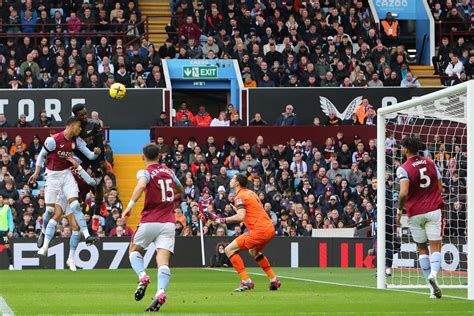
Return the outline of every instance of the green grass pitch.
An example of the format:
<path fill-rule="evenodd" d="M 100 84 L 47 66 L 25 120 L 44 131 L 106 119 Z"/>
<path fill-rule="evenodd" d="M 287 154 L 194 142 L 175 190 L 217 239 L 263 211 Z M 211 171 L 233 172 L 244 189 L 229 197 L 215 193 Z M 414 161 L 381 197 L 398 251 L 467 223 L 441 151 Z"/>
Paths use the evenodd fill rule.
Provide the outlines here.
<path fill-rule="evenodd" d="M 275 272 L 281 277 L 282 288 L 275 292 L 268 291 L 268 282 L 259 269 L 249 269 L 256 286 L 254 291 L 239 293 L 234 293 L 233 289 L 238 285 L 239 279 L 232 269 L 221 270 L 172 268 L 172 277 L 168 291 L 168 301 L 158 313 L 173 315 L 194 314 L 209 314 L 220 315 L 224 314 L 311 315 L 474 315 L 474 302 L 465 300 L 466 290 L 444 290 L 445 297 L 440 300 L 429 299 L 427 290 L 402 291 L 382 290 L 375 289 L 375 270 L 359 269 L 276 268 Z M 141 314 L 156 290 L 156 268 L 148 271 L 152 281 L 143 300 L 139 302 L 134 301 L 133 294 L 136 284 L 136 276 L 132 270 L 80 270 L 76 272 L 45 270 L 0 271 L 0 294 L 16 315 L 53 314 Z"/>

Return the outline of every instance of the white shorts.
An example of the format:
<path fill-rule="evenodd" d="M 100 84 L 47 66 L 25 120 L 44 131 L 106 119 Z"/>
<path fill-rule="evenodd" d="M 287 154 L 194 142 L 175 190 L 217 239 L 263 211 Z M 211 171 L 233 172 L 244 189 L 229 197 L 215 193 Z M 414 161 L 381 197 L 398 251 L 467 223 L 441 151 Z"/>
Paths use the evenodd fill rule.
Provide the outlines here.
<path fill-rule="evenodd" d="M 57 199 L 55 204 L 59 205 L 62 209 L 63 214 L 66 216 L 72 214 L 72 210 L 68 201 L 68 200 L 62 191 L 58 194 Z"/>
<path fill-rule="evenodd" d="M 442 226 L 441 221 L 441 210 L 438 210 L 423 214 L 416 215 L 408 218 L 408 226 L 413 237 L 413 240 L 417 243 L 424 243 L 430 240 L 441 240 L 442 238 L 441 230 Z"/>
<path fill-rule="evenodd" d="M 164 249 L 169 251 L 172 253 L 174 252 L 175 238 L 175 223 L 141 223 L 138 227 L 134 235 L 132 240 L 134 244 L 139 246 L 144 249 L 148 247 L 151 243 L 154 243 L 157 249 Z"/>
<path fill-rule="evenodd" d="M 78 198 L 78 186 L 72 173 L 69 169 L 57 171 L 46 170 L 45 195 L 45 204 L 52 204 L 56 203 L 59 193 L 62 191 L 67 199 L 74 198 Z"/>

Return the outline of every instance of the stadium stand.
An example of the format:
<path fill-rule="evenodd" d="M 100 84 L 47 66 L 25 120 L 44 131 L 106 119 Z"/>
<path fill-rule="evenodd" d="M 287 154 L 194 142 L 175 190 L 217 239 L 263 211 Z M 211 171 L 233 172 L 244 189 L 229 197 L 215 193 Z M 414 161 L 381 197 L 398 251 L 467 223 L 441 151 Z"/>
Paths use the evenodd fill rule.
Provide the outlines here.
<path fill-rule="evenodd" d="M 280 5 L 277 1 L 170 1 L 171 19 L 167 25 L 164 21 L 167 10 L 161 1 L 62 1 L 60 6 L 54 1 L 36 1 L 26 0 L 23 4 L 0 2 L 0 84 L 2 88 L 19 89 L 48 88 L 95 88 L 108 87 L 115 82 L 123 83 L 126 87 L 157 88 L 165 86 L 160 60 L 167 58 L 190 59 L 237 59 L 246 87 L 359 87 L 392 86 L 416 87 L 421 84 L 411 72 L 412 62 L 397 36 L 388 36 L 397 32 L 397 22 L 389 16 L 376 26 L 366 0 L 343 1 L 336 6 L 333 1 L 312 2 L 287 0 Z M 367 224 L 375 215 L 375 149 L 373 140 L 363 144 L 351 139 L 346 146 L 340 134 L 322 144 L 310 144 L 308 140 L 291 138 L 286 144 L 266 144 L 262 141 L 242 144 L 231 138 L 223 144 L 197 144 L 191 140 L 186 142 L 174 141 L 172 147 L 165 145 L 163 139 L 153 137 L 162 148 L 164 162 L 176 170 L 186 188 L 181 205 L 177 207 L 177 235 L 196 235 L 197 211 L 200 205 L 214 205 L 216 211 L 229 215 L 233 196 L 228 191 L 229 176 L 238 171 L 245 172 L 251 181 L 251 188 L 259 193 L 275 224 L 279 235 L 308 236 L 312 228 L 335 228 Z M 34 188 L 24 184 L 33 165 L 38 143 L 24 144 L 21 137 L 2 129 L 0 144 L 2 154 L 0 192 L 11 198 L 16 214 L 17 235 L 33 237 L 39 225 L 44 206 L 40 181 Z M 440 46 L 434 61 L 436 76 L 447 86 L 473 78 L 474 52 L 472 48 L 473 14 L 469 1 L 459 1 L 456 6 L 429 1 L 434 16 L 437 21 Z M 240 125 L 238 114 L 229 110 L 213 120 L 203 107 L 195 114 L 182 107 L 174 123 L 183 126 Z M 117 196 L 115 178 L 112 173 L 104 184 L 108 193 L 105 204 L 109 216 L 102 219 L 100 235 L 110 235 L 122 210 L 121 203 Z M 374 124 L 376 112 L 365 106 L 361 115 L 348 124 Z M 0 127 L 29 127 L 24 120 L 6 123 L 7 117 L 0 115 Z M 294 113 L 284 113 L 282 119 L 282 125 L 297 125 Z M 38 126 L 50 126 L 49 118 L 39 114 Z M 228 235 L 239 234 L 239 228 L 232 226 L 226 228 Z M 329 125 L 339 125 L 333 118 L 319 118 Z M 152 35 L 165 29 L 168 39 Z M 255 117 L 254 125 L 266 125 L 265 120 Z M 217 234 L 218 228 L 209 226 L 207 234 Z M 113 234 L 128 234 L 129 230 L 125 228 Z M 158 22 L 149 22 L 157 15 Z M 138 168 L 138 162 L 129 167 Z M 133 178 L 124 180 L 132 184 Z"/>

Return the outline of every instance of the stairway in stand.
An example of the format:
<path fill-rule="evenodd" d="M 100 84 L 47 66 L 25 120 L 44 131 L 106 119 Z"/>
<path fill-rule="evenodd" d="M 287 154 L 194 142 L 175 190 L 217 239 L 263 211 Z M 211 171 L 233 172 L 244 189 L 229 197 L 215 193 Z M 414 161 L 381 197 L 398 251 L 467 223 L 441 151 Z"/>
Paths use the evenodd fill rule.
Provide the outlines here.
<path fill-rule="evenodd" d="M 424 78 L 418 79 L 421 85 L 421 86 L 425 87 L 429 86 L 433 86 L 437 87 L 442 85 L 441 84 L 440 80 L 437 76 L 433 76 L 434 70 L 433 66 L 432 66 L 410 65 L 410 69 L 412 73 L 413 73 L 415 77 L 422 76 L 432 76 L 434 77 L 432 78 Z"/>
<path fill-rule="evenodd" d="M 142 18 L 148 17 L 148 22 L 149 24 L 148 29 L 150 33 L 157 32 L 163 32 L 163 34 L 149 34 L 149 39 L 155 46 L 157 50 L 164 43 L 167 38 L 165 31 L 165 27 L 170 21 L 171 13 L 168 0 L 139 0 L 139 7 L 142 14 Z M 160 17 L 156 17 L 156 15 L 160 15 Z"/>
<path fill-rule="evenodd" d="M 119 196 L 122 202 L 124 210 L 125 210 L 137 182 L 136 175 L 139 169 L 145 169 L 145 164 L 142 159 L 142 155 L 124 155 L 114 154 L 114 171 L 116 176 L 119 193 Z M 143 207 L 144 199 L 144 195 L 135 205 L 132 211 L 132 214 L 128 221 L 127 225 L 134 230 L 138 226 L 141 211 Z"/>

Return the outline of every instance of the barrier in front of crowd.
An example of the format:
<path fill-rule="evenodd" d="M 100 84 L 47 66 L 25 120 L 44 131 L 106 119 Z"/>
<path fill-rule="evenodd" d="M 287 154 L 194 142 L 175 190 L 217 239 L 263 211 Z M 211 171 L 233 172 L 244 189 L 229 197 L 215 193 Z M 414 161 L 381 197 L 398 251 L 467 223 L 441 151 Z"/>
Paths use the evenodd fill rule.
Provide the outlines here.
<path fill-rule="evenodd" d="M 125 98 L 121 100 L 115 100 L 110 97 L 107 89 L 24 89 L 16 90 L 6 89 L 0 90 L 0 113 L 5 113 L 9 122 L 16 123 L 20 114 L 25 114 L 28 121 L 34 125 L 37 121 L 39 112 L 44 109 L 51 119 L 54 126 L 62 126 L 66 120 L 71 114 L 70 110 L 73 105 L 79 103 L 85 103 L 90 111 L 98 111 L 102 120 L 113 130 L 118 129 L 148 129 L 155 124 L 161 112 L 165 111 L 170 116 L 172 104 L 172 91 L 168 89 L 133 89 L 129 88 Z M 415 88 L 383 88 L 264 88 L 242 89 L 243 97 L 242 104 L 245 109 L 244 121 L 253 119 L 255 113 L 259 113 L 272 126 L 277 118 L 284 110 L 287 104 L 292 104 L 300 125 L 311 125 L 314 117 L 325 118 L 328 110 L 335 109 L 338 116 L 346 119 L 363 98 L 367 98 L 370 104 L 377 108 L 390 105 L 432 92 L 440 88 Z"/>
<path fill-rule="evenodd" d="M 384 87 L 382 88 L 370 88 L 366 89 L 362 88 L 265 88 L 249 89 L 249 117 L 250 121 L 254 117 L 255 113 L 260 113 L 265 120 L 271 124 L 275 122 L 278 116 L 284 111 L 287 104 L 292 104 L 298 117 L 299 124 L 306 125 L 312 125 L 314 117 L 318 117 L 324 121 L 326 114 L 329 110 L 335 110 L 338 117 L 342 119 L 349 118 L 355 108 L 360 104 L 362 99 L 367 98 L 372 106 L 376 109 L 391 105 L 436 91 L 442 88 L 416 88 Z"/>
<path fill-rule="evenodd" d="M 72 115 L 71 110 L 72 106 L 79 103 L 85 103 L 89 112 L 97 111 L 104 123 L 112 129 L 148 129 L 154 125 L 160 114 L 164 109 L 164 97 L 167 89 L 127 89 L 127 96 L 121 100 L 114 100 L 109 95 L 108 89 L 24 89 L 16 90 L 6 89 L 0 90 L 0 113 L 4 113 L 10 123 L 16 123 L 20 114 L 25 114 L 28 121 L 33 125 L 37 122 L 39 113 L 44 109 L 54 126 L 63 126 L 68 117 Z"/>
<path fill-rule="evenodd" d="M 368 254 L 368 250 L 373 248 L 373 239 L 367 238 L 344 238 L 276 237 L 264 250 L 273 266 L 284 267 L 307 267 L 374 268 L 375 257 Z M 128 253 L 129 237 L 116 238 L 102 238 L 97 244 L 87 247 L 84 242 L 80 243 L 76 253 L 75 262 L 78 267 L 84 269 L 107 269 L 130 268 Z M 54 239 L 51 243 L 47 258 L 38 258 L 37 252 L 36 239 L 19 238 L 11 240 L 14 256 L 14 263 L 15 269 L 64 269 L 69 250 L 69 239 Z M 202 267 L 200 239 L 193 237 L 177 237 L 176 242 L 175 253 L 171 260 L 171 267 Z M 462 269 L 466 269 L 466 242 L 464 238 L 458 238 L 455 243 L 448 239 L 443 242 L 442 253 L 442 268 L 446 271 L 457 271 L 460 264 Z M 394 267 L 405 268 L 417 268 L 416 243 L 402 243 L 402 248 L 394 254 Z M 205 247 L 206 265 L 210 265 L 210 257 L 216 253 L 217 244 L 230 242 L 233 238 L 229 237 L 205 237 Z M 156 267 L 155 256 L 155 249 L 150 245 L 144 257 L 147 267 Z M 8 269 L 8 263 L 6 252 L 2 251 L 0 255 L 0 269 Z M 254 267 L 257 263 L 245 252 L 241 253 L 247 266 Z"/>

